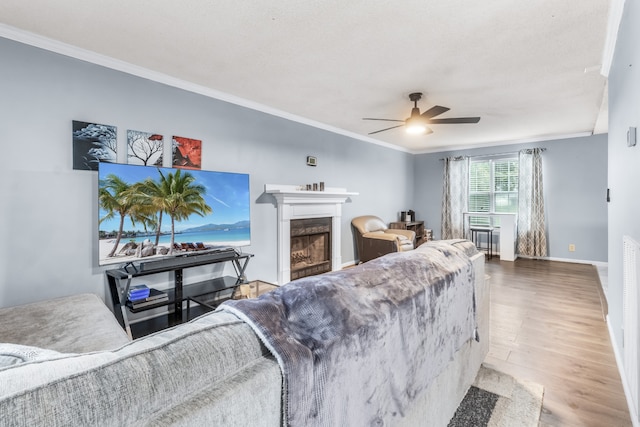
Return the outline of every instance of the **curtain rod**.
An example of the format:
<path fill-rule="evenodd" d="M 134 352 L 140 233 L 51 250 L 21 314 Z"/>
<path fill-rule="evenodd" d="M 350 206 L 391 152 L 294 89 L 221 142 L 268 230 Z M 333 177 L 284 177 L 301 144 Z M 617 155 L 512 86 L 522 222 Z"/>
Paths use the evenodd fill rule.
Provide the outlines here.
<path fill-rule="evenodd" d="M 454 156 L 454 158 L 458 158 L 458 157 L 462 158 L 464 157 L 468 158 L 487 157 L 502 156 L 512 154 L 512 155 L 516 155 L 520 152 L 517 151 L 515 152 L 506 152 L 489 154 L 470 156 Z M 542 152 L 546 151 L 546 148 L 542 148 L 538 147 Z M 445 158 L 441 158 L 438 160 L 445 160 Z M 525 150 L 532 150 L 530 149 L 522 149 Z"/>

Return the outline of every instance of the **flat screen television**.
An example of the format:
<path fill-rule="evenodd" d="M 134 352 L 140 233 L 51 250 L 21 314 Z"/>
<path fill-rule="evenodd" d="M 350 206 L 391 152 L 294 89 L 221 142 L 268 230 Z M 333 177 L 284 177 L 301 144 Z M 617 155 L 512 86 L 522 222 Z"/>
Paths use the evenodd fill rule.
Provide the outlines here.
<path fill-rule="evenodd" d="M 99 255 L 99 265 L 119 263 L 127 264 L 226 249 L 236 249 L 250 244 L 250 187 L 248 174 L 199 170 L 193 170 L 101 162 L 98 169 Z"/>

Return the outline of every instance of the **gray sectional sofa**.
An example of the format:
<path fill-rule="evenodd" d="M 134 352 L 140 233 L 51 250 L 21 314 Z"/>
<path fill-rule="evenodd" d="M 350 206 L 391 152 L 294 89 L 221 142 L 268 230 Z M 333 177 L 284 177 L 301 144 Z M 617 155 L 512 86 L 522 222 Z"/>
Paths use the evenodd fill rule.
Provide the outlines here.
<path fill-rule="evenodd" d="M 0 310 L 0 426 L 123 426 L 127 425 L 154 426 L 262 426 L 297 425 L 288 421 L 283 402 L 283 369 L 254 326 L 229 311 L 217 311 L 206 314 L 192 321 L 130 342 L 108 308 L 94 295 L 80 295 Z M 476 312 L 480 342 L 469 339 L 404 412 L 391 424 L 410 426 L 430 425 L 435 426 L 446 425 L 474 378 L 488 350 L 489 340 L 489 291 L 484 272 L 484 255 L 467 250 L 474 271 Z M 397 261 L 394 268 L 402 269 L 402 261 Z M 286 285 L 277 292 L 288 292 Z M 412 280 L 402 274 L 404 282 Z"/>

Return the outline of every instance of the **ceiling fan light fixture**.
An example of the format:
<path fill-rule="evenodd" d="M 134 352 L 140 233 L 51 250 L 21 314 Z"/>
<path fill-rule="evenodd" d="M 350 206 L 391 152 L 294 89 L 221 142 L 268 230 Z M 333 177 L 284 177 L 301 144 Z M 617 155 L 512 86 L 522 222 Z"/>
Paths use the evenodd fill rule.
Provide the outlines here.
<path fill-rule="evenodd" d="M 436 105 L 421 114 L 419 109 L 416 103 L 422 98 L 422 93 L 417 92 L 409 94 L 410 101 L 414 103 L 410 117 L 404 120 L 380 118 L 363 118 L 363 120 L 370 120 L 394 122 L 400 122 L 400 124 L 371 132 L 367 135 L 371 135 L 405 126 L 406 133 L 416 135 L 424 135 L 433 133 L 433 130 L 427 125 L 439 124 L 449 124 L 478 123 L 481 117 L 462 117 L 438 119 L 433 118 L 451 110 L 447 107 Z"/>
<path fill-rule="evenodd" d="M 412 117 L 406 121 L 405 130 L 406 128 L 406 133 L 414 135 L 419 135 L 427 133 L 427 127 L 423 120 L 416 118 Z"/>

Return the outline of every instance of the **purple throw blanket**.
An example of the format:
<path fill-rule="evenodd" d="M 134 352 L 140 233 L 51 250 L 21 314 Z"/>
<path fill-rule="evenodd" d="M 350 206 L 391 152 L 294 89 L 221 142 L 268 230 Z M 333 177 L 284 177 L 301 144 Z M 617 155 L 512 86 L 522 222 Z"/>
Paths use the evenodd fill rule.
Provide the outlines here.
<path fill-rule="evenodd" d="M 474 270 L 469 255 L 475 253 L 475 247 L 467 241 L 440 241 L 427 243 L 410 252 L 390 254 L 352 268 L 297 280 L 255 299 L 227 301 L 218 309 L 233 313 L 249 323 L 278 360 L 283 373 L 283 422 L 290 426 L 372 426 L 393 425 L 405 412 L 417 396 L 424 391 L 452 358 L 455 352 L 475 335 Z"/>

